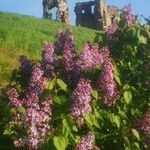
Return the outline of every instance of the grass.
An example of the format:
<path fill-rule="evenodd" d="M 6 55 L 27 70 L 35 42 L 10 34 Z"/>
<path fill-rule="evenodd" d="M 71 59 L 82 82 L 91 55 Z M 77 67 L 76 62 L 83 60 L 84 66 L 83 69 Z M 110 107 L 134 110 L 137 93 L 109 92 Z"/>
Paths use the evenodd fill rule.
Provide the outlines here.
<path fill-rule="evenodd" d="M 45 41 L 49 41 L 54 42 L 55 40 L 55 35 L 57 30 L 59 29 L 63 29 L 63 30 L 67 28 L 66 24 L 55 21 L 48 20 L 44 19 L 39 19 L 34 17 L 15 14 L 10 13 L 0 12 L 0 87 L 5 85 L 9 82 L 13 69 L 17 68 L 19 64 L 18 59 L 20 55 L 26 55 L 33 59 L 39 59 L 41 52 L 42 47 L 42 43 Z M 73 27 L 73 29 L 77 51 L 79 51 L 82 49 L 82 45 L 84 41 L 88 41 L 93 42 L 94 39 L 97 32 L 97 31 L 91 29 L 80 27 Z"/>

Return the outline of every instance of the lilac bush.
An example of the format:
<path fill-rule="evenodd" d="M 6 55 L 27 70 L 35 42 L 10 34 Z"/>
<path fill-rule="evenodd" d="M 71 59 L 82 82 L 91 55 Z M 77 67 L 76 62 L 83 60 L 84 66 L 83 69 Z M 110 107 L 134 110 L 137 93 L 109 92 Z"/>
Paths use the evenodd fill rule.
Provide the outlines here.
<path fill-rule="evenodd" d="M 123 149 L 149 149 L 150 132 L 149 89 L 149 52 L 150 48 L 149 43 L 149 27 L 134 23 L 135 19 L 132 15 L 130 5 L 124 8 L 119 20 L 114 20 L 113 24 L 109 27 L 107 32 L 103 33 L 98 33 L 100 37 L 100 43 L 96 44 L 96 38 L 93 44 L 86 41 L 80 54 L 76 53 L 76 48 L 71 28 L 64 31 L 59 30 L 56 37 L 56 41 L 54 45 L 48 41 L 43 44 L 42 59 L 36 63 L 22 55 L 20 60 L 21 64 L 17 76 L 19 77 L 26 76 L 25 81 L 22 77 L 22 82 L 27 82 L 26 87 L 17 81 L 12 83 L 7 90 L 7 95 L 2 96 L 2 102 L 8 106 L 0 111 L 0 118 L 2 121 L 0 125 L 4 131 L 0 131 L 0 146 L 8 137 L 13 139 L 15 147 L 11 146 L 10 150 L 22 147 L 29 150 L 40 149 L 63 150 L 67 149 L 84 150 L 92 150 L 107 149 L 114 149 L 118 150 Z M 137 121 L 135 127 L 133 123 L 145 110 L 149 110 Z M 0 91 L 0 99 L 3 92 Z M 6 116 L 1 119 L 2 115 Z"/>

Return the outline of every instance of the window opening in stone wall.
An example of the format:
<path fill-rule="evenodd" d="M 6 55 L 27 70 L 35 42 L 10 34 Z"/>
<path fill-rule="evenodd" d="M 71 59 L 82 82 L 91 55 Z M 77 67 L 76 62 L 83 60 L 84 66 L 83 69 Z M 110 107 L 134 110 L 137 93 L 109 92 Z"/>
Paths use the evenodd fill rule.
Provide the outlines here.
<path fill-rule="evenodd" d="M 95 6 L 91 6 L 92 12 L 92 14 L 94 14 L 95 8 Z"/>
<path fill-rule="evenodd" d="M 51 14 L 52 14 L 51 17 L 53 20 L 56 20 L 57 15 L 58 11 L 57 13 L 58 9 L 59 8 L 55 7 L 54 8 L 50 10 Z"/>

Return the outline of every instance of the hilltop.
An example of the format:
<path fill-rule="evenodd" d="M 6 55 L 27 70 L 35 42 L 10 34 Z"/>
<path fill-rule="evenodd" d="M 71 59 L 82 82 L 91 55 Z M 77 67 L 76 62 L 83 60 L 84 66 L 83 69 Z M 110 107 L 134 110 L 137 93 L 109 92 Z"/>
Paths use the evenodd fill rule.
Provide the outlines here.
<path fill-rule="evenodd" d="M 66 24 L 55 21 L 45 19 L 41 19 L 29 16 L 28 16 L 17 14 L 10 13 L 0 12 L 0 86 L 4 86 L 9 80 L 11 76 L 12 70 L 18 67 L 18 59 L 20 55 L 26 55 L 35 60 L 39 59 L 41 53 L 42 45 L 43 42 L 46 41 L 54 42 L 55 40 L 56 31 L 59 29 L 63 30 L 67 28 Z M 73 27 L 73 29 L 75 40 L 77 51 L 80 51 L 82 48 L 82 44 L 84 41 L 88 41 L 93 42 L 95 36 L 98 31 L 86 28 L 80 27 Z"/>

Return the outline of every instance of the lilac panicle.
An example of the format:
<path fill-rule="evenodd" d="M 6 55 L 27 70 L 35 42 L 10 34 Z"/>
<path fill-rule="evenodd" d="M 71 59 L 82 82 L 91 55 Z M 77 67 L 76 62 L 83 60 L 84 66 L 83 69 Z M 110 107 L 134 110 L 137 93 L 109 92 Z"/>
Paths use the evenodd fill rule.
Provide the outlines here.
<path fill-rule="evenodd" d="M 123 11 L 120 16 L 123 22 L 127 25 L 131 25 L 135 20 L 135 18 L 133 14 L 132 15 L 132 11 L 131 4 L 129 4 L 123 8 Z"/>
<path fill-rule="evenodd" d="M 62 54 L 64 67 L 67 72 L 69 71 L 69 72 L 73 70 L 75 67 L 75 58 L 76 60 L 75 46 L 73 36 L 72 30 L 70 28 L 66 30 L 65 34 L 65 38 L 63 50 Z"/>
<path fill-rule="evenodd" d="M 55 49 L 59 51 L 63 51 L 64 50 L 64 46 L 66 42 L 69 43 L 71 43 L 71 45 L 74 45 L 74 42 L 72 30 L 73 29 L 69 28 L 64 32 L 62 30 L 58 30 L 56 36 L 56 41 L 54 45 L 55 45 Z"/>
<path fill-rule="evenodd" d="M 75 150 L 92 150 L 94 148 L 93 144 L 94 146 L 95 136 L 93 133 L 89 132 L 85 135 L 85 136 L 81 138 L 81 139 L 77 144 L 75 147 Z"/>
<path fill-rule="evenodd" d="M 146 136 L 145 142 L 149 145 L 150 145 L 150 108 L 141 118 L 136 121 L 136 125 L 137 129 L 141 132 L 144 132 Z"/>
<path fill-rule="evenodd" d="M 20 58 L 20 62 L 21 66 L 20 67 L 21 73 L 25 76 L 29 76 L 32 70 L 32 64 L 28 57 L 27 57 L 23 55 L 21 55 Z"/>
<path fill-rule="evenodd" d="M 9 107 L 13 108 L 15 107 L 17 111 L 19 106 L 20 108 L 20 106 L 24 108 L 24 112 L 22 113 L 18 111 L 14 112 L 11 117 L 11 122 L 19 122 L 21 123 L 16 126 L 20 129 L 26 132 L 21 132 L 15 131 L 18 133 L 16 138 L 14 140 L 14 144 L 16 147 L 20 147 L 25 145 L 30 149 L 37 149 L 43 144 L 48 133 L 50 129 L 50 125 L 49 123 L 51 119 L 51 111 L 52 99 L 50 96 L 48 97 L 41 103 L 39 99 L 40 94 L 42 93 L 45 88 L 45 77 L 43 77 L 43 72 L 38 64 L 33 66 L 33 70 L 30 77 L 29 82 L 28 88 L 26 90 L 24 96 L 20 99 L 22 100 L 18 99 L 19 95 L 16 90 L 17 89 L 12 88 L 7 91 L 7 94 L 9 98 Z"/>
<path fill-rule="evenodd" d="M 143 131 L 148 134 L 150 134 L 150 110 L 148 110 L 138 121 L 137 125 L 139 129 L 139 130 Z"/>
<path fill-rule="evenodd" d="M 116 85 L 114 78 L 113 71 L 113 65 L 111 60 L 109 56 L 109 51 L 108 47 L 104 47 L 103 51 L 102 49 L 102 54 L 104 58 L 104 62 L 102 66 L 102 71 L 98 81 L 100 87 L 102 92 L 102 98 L 104 101 L 104 103 L 108 106 L 112 106 L 116 101 L 118 97 L 118 93 Z"/>
<path fill-rule="evenodd" d="M 66 38 L 65 33 L 61 30 L 59 29 L 56 34 L 56 41 L 54 45 L 55 49 L 55 50 L 62 51 L 64 46 L 64 43 Z"/>
<path fill-rule="evenodd" d="M 34 93 L 38 94 L 42 93 L 45 87 L 45 83 L 46 79 L 47 78 L 43 77 L 44 73 L 41 69 L 39 64 L 35 64 L 37 65 L 34 65 L 33 70 L 31 74 L 31 78 L 29 80 L 29 86 L 28 90 Z"/>
<path fill-rule="evenodd" d="M 85 43 L 83 49 L 83 50 L 80 55 L 79 59 L 77 63 L 79 67 L 81 67 L 82 70 L 86 70 L 97 66 L 97 65 L 101 65 L 103 63 L 103 59 L 101 54 L 99 52 L 99 48 L 98 44 L 94 43 L 95 44 L 91 45 L 87 43 Z"/>
<path fill-rule="evenodd" d="M 16 98 L 15 94 L 11 94 L 14 93 L 11 89 L 11 93 L 9 90 L 8 95 L 10 98 L 9 99 L 10 101 L 9 106 L 14 108 L 14 106 L 16 109 L 20 106 L 24 107 L 25 111 L 24 113 L 16 112 L 12 115 L 11 122 L 19 121 L 21 124 L 17 126 L 23 131 L 26 131 L 26 133 L 22 132 L 18 132 L 17 136 L 14 141 L 14 145 L 17 147 L 20 147 L 25 145 L 30 149 L 38 149 L 44 142 L 49 130 L 50 130 L 50 125 L 49 123 L 51 119 L 51 111 L 52 99 L 49 95 L 40 105 L 39 98 L 35 93 L 29 93 L 31 92 L 26 93 L 26 97 L 21 100 L 19 104 L 21 103 L 21 105 L 18 105 L 18 102 L 16 106 L 13 101 L 13 104 L 12 101 L 12 97 Z"/>
<path fill-rule="evenodd" d="M 7 90 L 7 95 L 9 98 L 9 106 L 14 107 L 18 107 L 22 106 L 22 102 L 20 101 L 19 96 L 16 89 L 14 88 L 10 88 L 8 89 Z"/>
<path fill-rule="evenodd" d="M 81 78 L 76 88 L 73 92 L 73 94 L 71 98 L 71 116 L 72 118 L 77 124 L 82 125 L 84 124 L 84 116 L 86 113 L 90 113 L 92 110 L 90 103 L 91 99 L 91 96 L 90 95 L 92 91 L 91 85 L 91 81 L 87 80 L 88 79 Z"/>
<path fill-rule="evenodd" d="M 66 71 L 68 72 L 72 71 L 75 67 L 75 63 L 76 55 L 74 51 L 74 48 L 72 44 L 68 42 L 66 42 L 64 46 L 63 54 L 62 58 L 63 56 L 63 64 Z"/>
<path fill-rule="evenodd" d="M 44 42 L 43 47 L 42 58 L 41 62 L 42 66 L 42 68 L 44 71 L 44 76 L 49 77 L 50 77 L 51 73 L 52 74 L 56 60 L 56 56 L 54 52 L 54 45 L 52 43 Z"/>
<path fill-rule="evenodd" d="M 107 35 L 107 40 L 112 40 L 113 38 L 113 34 L 117 31 L 118 27 L 118 26 L 115 20 L 114 20 L 110 26 L 108 26 Z"/>

